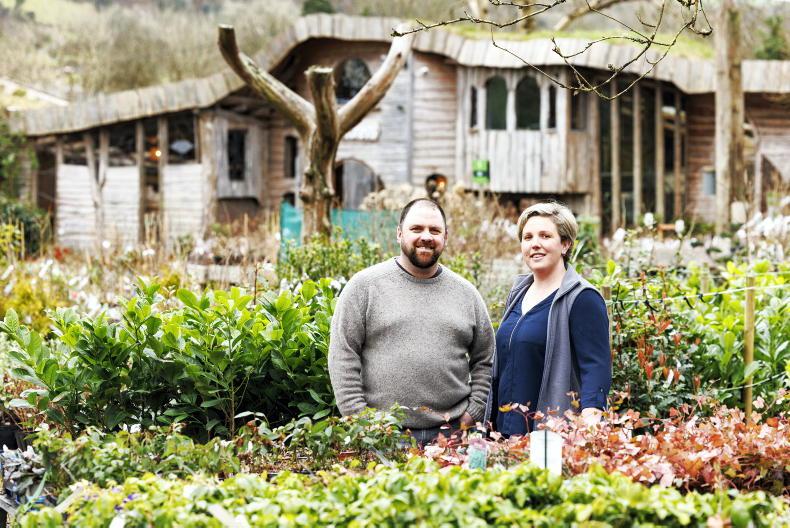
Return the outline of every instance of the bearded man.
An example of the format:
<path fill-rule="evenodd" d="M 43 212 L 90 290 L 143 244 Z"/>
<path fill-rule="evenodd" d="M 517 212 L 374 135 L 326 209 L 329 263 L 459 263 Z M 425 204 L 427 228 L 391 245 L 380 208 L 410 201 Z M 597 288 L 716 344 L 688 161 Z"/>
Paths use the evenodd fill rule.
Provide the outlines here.
<path fill-rule="evenodd" d="M 482 298 L 473 285 L 438 262 L 448 237 L 445 213 L 438 204 L 426 198 L 410 201 L 401 212 L 396 234 L 402 253 L 397 257 L 368 268 L 354 275 L 341 293 L 332 319 L 329 352 L 329 372 L 338 407 L 343 415 L 355 414 L 368 407 L 386 410 L 396 403 L 407 408 L 406 425 L 420 444 L 432 441 L 448 422 L 452 428 L 472 426 L 483 419 L 489 386 L 495 340 L 491 322 Z"/>

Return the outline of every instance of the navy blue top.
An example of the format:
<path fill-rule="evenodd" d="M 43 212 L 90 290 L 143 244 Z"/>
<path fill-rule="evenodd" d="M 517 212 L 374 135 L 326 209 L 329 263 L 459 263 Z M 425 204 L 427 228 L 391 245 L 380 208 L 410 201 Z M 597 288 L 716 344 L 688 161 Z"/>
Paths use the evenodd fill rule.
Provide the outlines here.
<path fill-rule="evenodd" d="M 544 365 L 549 311 L 557 291 L 521 315 L 521 301 L 515 303 L 512 309 L 505 317 L 496 334 L 497 357 L 500 365 L 498 380 L 494 381 L 498 405 L 516 403 L 529 406 L 529 413 L 533 413 L 538 400 Z M 572 352 L 580 375 L 581 390 L 580 399 L 581 408 L 593 407 L 604 409 L 610 383 L 610 355 L 606 306 L 601 296 L 593 290 L 584 290 L 577 297 L 571 309 L 569 321 Z M 507 435 L 524 435 L 533 429 L 532 420 L 527 421 L 521 413 L 512 411 L 507 413 L 496 413 L 496 430 Z"/>

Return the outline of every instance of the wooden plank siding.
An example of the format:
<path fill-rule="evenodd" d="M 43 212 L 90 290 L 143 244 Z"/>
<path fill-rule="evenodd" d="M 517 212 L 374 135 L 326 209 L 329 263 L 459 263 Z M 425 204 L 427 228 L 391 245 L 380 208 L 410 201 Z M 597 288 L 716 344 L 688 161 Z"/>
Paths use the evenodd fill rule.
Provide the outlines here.
<path fill-rule="evenodd" d="M 69 247 L 86 249 L 94 247 L 96 240 L 96 220 L 91 188 L 91 173 L 86 165 L 72 165 L 59 163 L 57 168 L 56 177 L 56 233 L 58 244 Z"/>
<path fill-rule="evenodd" d="M 137 166 L 127 167 L 107 167 L 106 181 L 102 191 L 102 196 L 104 211 L 104 236 L 108 241 L 118 244 L 137 244 L 140 234 L 140 207 L 141 199 L 140 174 Z"/>
<path fill-rule="evenodd" d="M 203 218 L 204 188 L 203 180 L 206 176 L 202 165 L 198 163 L 175 165 L 166 165 L 161 176 L 162 187 L 163 191 L 164 220 L 169 238 L 173 240 L 184 235 L 199 235 L 202 228 Z"/>
<path fill-rule="evenodd" d="M 471 184 L 471 166 L 474 159 L 487 159 L 490 163 L 491 179 L 490 190 L 497 192 L 552 194 L 585 191 L 590 188 L 593 172 L 588 160 L 591 154 L 590 131 L 570 131 L 569 93 L 559 89 L 550 89 L 550 81 L 543 77 L 536 78 L 541 94 L 540 130 L 517 129 L 515 115 L 515 88 L 525 75 L 535 75 L 527 70 L 493 70 L 485 68 L 463 69 L 459 72 L 459 100 L 457 118 L 461 126 L 457 163 L 464 183 Z M 489 130 L 485 129 L 486 80 L 498 75 L 505 79 L 508 90 L 507 130 Z M 478 114 L 476 127 L 470 127 L 470 89 L 476 87 Z M 548 127 L 550 93 L 555 97 L 556 125 L 552 129 Z"/>
<path fill-rule="evenodd" d="M 416 186 L 424 186 L 427 177 L 433 174 L 443 174 L 452 183 L 457 181 L 463 176 L 456 173 L 456 120 L 458 109 L 457 68 L 441 56 L 415 52 L 413 63 L 414 87 L 413 112 L 413 145 L 411 174 L 411 181 Z"/>
<path fill-rule="evenodd" d="M 703 187 L 703 170 L 707 167 L 713 169 L 714 164 L 715 138 L 715 101 L 712 95 L 687 96 L 687 210 L 690 215 L 700 220 L 710 222 L 715 218 L 715 195 L 705 195 Z"/>

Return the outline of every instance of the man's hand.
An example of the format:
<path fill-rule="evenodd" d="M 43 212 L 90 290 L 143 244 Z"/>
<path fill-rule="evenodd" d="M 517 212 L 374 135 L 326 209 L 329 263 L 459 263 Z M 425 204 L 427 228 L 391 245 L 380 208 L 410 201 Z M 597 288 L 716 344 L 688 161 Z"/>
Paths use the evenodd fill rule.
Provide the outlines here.
<path fill-rule="evenodd" d="M 463 430 L 474 428 L 476 424 L 476 422 L 472 416 L 468 412 L 464 412 L 464 414 L 460 417 L 459 422 L 460 428 Z"/>

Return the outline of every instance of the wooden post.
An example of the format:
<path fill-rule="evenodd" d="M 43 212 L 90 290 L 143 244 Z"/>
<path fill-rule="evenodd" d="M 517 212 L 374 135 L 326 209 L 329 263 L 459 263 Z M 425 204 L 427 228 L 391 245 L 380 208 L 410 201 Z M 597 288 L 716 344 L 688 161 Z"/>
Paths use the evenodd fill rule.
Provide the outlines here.
<path fill-rule="evenodd" d="M 590 191 L 592 203 L 592 213 L 598 218 L 597 227 L 597 234 L 600 239 L 603 227 L 602 222 L 603 215 L 602 208 L 601 185 L 600 154 L 601 154 L 600 103 L 597 95 L 591 93 L 578 96 L 588 97 L 589 119 L 589 132 L 591 140 L 590 161 L 591 182 L 592 188 Z"/>
<path fill-rule="evenodd" d="M 159 230 L 160 242 L 164 242 L 162 248 L 170 248 L 169 231 L 169 223 L 167 217 L 165 189 L 166 173 L 166 169 L 169 159 L 169 140 L 168 121 L 166 117 L 157 118 L 157 145 L 160 155 L 158 161 L 159 209 L 158 215 L 160 225 Z M 200 125 L 200 120 L 198 120 L 198 124 L 195 129 L 196 138 L 200 141 L 204 140 L 203 134 L 199 133 Z M 201 158 L 196 158 L 200 162 Z"/>
<path fill-rule="evenodd" d="M 746 277 L 745 305 L 744 322 L 744 368 L 748 369 L 753 362 L 754 358 L 755 322 L 755 296 L 754 292 L 755 282 L 755 277 L 751 274 Z M 743 392 L 743 398 L 744 408 L 747 420 L 749 420 L 752 412 L 752 388 L 751 386 L 753 378 L 750 376 L 745 379 L 745 386 Z"/>
<path fill-rule="evenodd" d="M 659 222 L 665 222 L 665 191 L 664 168 L 665 162 L 664 147 L 664 130 L 663 113 L 662 109 L 663 105 L 663 97 L 661 85 L 657 83 L 655 93 L 655 196 L 655 214 Z"/>
<path fill-rule="evenodd" d="M 602 295 L 605 301 L 608 318 L 609 328 L 608 337 L 609 335 L 609 344 L 611 348 L 612 342 L 612 319 L 613 311 L 611 303 L 611 285 L 605 285 L 601 287 Z"/>
<path fill-rule="evenodd" d="M 642 97 L 640 84 L 636 84 L 633 88 L 633 220 L 636 225 L 641 214 L 643 168 L 642 161 L 642 122 L 641 118 L 642 108 Z"/>
<path fill-rule="evenodd" d="M 621 225 L 621 211 L 620 207 L 621 199 L 620 144 L 621 139 L 620 120 L 620 111 L 619 98 L 615 98 L 610 101 L 611 146 L 611 204 L 612 208 L 611 219 L 611 233 L 615 232 Z M 615 80 L 610 83 L 610 95 L 613 96 L 617 93 L 617 86 Z"/>
<path fill-rule="evenodd" d="M 673 145 L 673 188 L 674 192 L 673 201 L 673 210 L 674 218 L 680 218 L 683 216 L 682 211 L 682 195 L 685 183 L 682 172 L 681 155 L 681 96 L 679 91 L 675 89 L 675 107 Z"/>
<path fill-rule="evenodd" d="M 145 169 L 144 165 L 145 161 L 145 136 L 142 120 L 138 120 L 135 125 L 136 159 L 138 167 L 138 190 L 139 194 L 138 201 L 138 231 L 137 242 L 141 243 L 145 242 L 145 224 L 146 202 L 146 192 Z"/>

